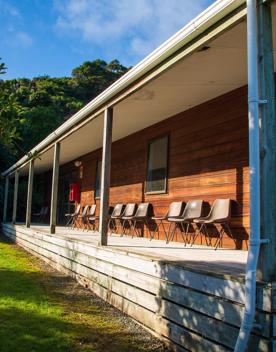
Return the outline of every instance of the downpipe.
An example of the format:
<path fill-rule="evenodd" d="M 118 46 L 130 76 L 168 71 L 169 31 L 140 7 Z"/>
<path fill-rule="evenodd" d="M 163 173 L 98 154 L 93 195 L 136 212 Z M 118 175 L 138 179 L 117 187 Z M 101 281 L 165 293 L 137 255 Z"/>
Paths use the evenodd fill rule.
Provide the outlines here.
<path fill-rule="evenodd" d="M 257 16 L 257 7 L 256 0 L 247 0 L 247 43 L 248 77 L 248 105 L 249 139 L 249 159 L 250 181 L 250 236 L 247 263 L 246 267 L 245 288 L 245 308 L 243 317 L 235 347 L 234 352 L 242 352 L 246 351 L 250 334 L 253 327 L 256 309 L 256 276 L 257 266 L 261 242 L 260 237 L 260 161 L 259 157 L 260 153 L 259 146 L 260 135 L 259 126 L 259 84 L 258 61 Z"/>

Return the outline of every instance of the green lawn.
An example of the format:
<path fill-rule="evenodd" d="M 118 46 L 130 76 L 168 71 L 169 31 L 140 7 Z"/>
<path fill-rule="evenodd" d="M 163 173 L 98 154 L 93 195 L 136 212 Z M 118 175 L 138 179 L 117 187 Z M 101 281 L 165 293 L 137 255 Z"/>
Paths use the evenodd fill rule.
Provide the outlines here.
<path fill-rule="evenodd" d="M 161 342 L 151 336 L 127 318 L 86 290 L 78 285 L 71 279 L 51 269 L 15 245 L 7 242 L 4 238 L 0 236 L 0 352 L 52 352 L 95 351 L 124 352 L 137 351 L 158 352 L 166 350 Z"/>

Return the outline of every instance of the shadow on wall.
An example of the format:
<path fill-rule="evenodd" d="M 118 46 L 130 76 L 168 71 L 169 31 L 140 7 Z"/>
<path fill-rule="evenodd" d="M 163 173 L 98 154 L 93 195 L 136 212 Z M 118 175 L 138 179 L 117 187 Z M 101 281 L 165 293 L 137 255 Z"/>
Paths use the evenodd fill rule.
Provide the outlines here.
<path fill-rule="evenodd" d="M 160 273 L 160 281 L 159 290 L 155 298 L 156 314 L 166 319 L 166 323 L 163 329 L 162 333 L 171 339 L 177 344 L 190 351 L 203 352 L 209 351 L 214 352 L 218 351 L 225 352 L 233 349 L 237 338 L 243 312 L 243 307 L 240 303 L 244 298 L 244 288 L 240 281 L 228 279 L 218 278 L 217 271 L 221 274 L 235 274 L 235 267 L 238 264 L 234 262 L 222 262 L 213 261 L 211 265 L 203 260 L 199 263 L 184 261 L 185 266 L 181 268 L 182 262 L 177 262 L 163 261 L 157 264 L 156 271 Z M 264 339 L 261 340 L 260 331 L 255 331 L 251 336 L 248 350 L 255 352 L 263 350 Z M 262 314 L 256 316 L 257 321 L 262 324 L 262 328 L 266 330 L 267 334 L 270 330 L 269 323 Z M 209 273 L 213 271 L 214 275 Z"/>
<path fill-rule="evenodd" d="M 219 247 L 223 247 L 226 240 L 230 243 L 231 240 L 231 248 L 238 249 L 243 249 L 243 242 L 245 241 L 247 247 L 248 234 L 245 228 L 238 226 L 238 232 L 235 223 L 231 225 L 231 221 L 235 222 L 235 218 L 231 218 L 230 223 L 231 227 L 223 224 L 221 225 L 208 224 L 207 228 L 208 234 L 208 238 L 206 235 L 206 231 L 199 231 L 201 226 L 194 223 L 189 224 L 188 233 L 184 234 L 187 228 L 187 224 L 182 225 L 178 223 L 168 222 L 164 221 L 162 226 L 160 223 L 150 219 L 147 226 L 139 222 L 137 228 L 141 237 L 148 237 L 152 235 L 156 238 L 165 240 L 164 229 L 169 235 L 170 241 L 183 241 L 186 239 L 188 244 L 193 243 L 193 239 L 196 238 L 196 244 L 209 245 L 209 238 L 213 247 L 218 243 Z M 207 216 L 210 211 L 211 207 L 210 203 L 204 202 L 203 205 L 203 216 Z M 231 200 L 231 213 L 234 214 L 238 211 L 239 206 L 238 202 Z M 149 213 L 149 219 L 156 214 L 155 213 L 152 204 L 150 204 Z M 223 238 L 218 242 L 221 230 L 223 233 Z M 120 226 L 122 229 L 122 221 Z M 185 206 L 185 201 L 184 203 L 183 210 Z M 129 229 L 128 223 L 126 225 Z"/>

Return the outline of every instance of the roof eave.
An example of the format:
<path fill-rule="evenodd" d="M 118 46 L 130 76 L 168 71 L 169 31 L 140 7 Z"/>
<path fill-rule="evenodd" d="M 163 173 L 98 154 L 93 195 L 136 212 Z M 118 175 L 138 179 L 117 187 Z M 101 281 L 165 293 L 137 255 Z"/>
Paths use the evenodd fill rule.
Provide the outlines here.
<path fill-rule="evenodd" d="M 182 47 L 187 44 L 210 27 L 244 4 L 247 0 L 218 0 L 179 31 L 160 46 L 104 91 L 65 122 L 30 151 L 28 154 L 40 153 L 52 143 L 75 126 L 86 117 L 104 105 L 108 105 L 109 101 L 133 83 L 138 80 L 175 53 Z M 8 176 L 24 165 L 30 158 L 27 154 L 0 175 L 4 177 Z"/>

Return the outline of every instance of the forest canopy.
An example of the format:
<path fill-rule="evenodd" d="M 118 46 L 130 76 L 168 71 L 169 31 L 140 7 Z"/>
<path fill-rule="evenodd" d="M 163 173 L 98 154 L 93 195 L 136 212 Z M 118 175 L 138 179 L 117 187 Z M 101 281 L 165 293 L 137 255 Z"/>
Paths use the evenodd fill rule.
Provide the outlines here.
<path fill-rule="evenodd" d="M 6 64 L 0 61 L 0 170 L 1 172 L 26 153 L 39 142 L 82 107 L 129 70 L 117 60 L 114 60 L 108 63 L 102 60 L 98 59 L 93 61 L 87 61 L 78 67 L 74 68 L 70 77 L 53 78 L 48 76 L 36 77 L 32 79 L 23 78 L 6 80 L 4 75 L 7 70 Z"/>

